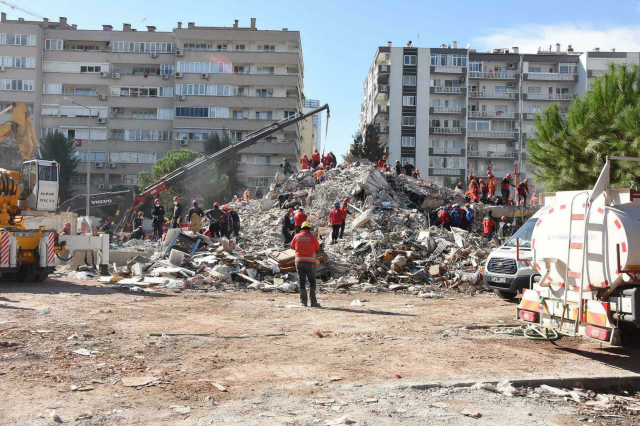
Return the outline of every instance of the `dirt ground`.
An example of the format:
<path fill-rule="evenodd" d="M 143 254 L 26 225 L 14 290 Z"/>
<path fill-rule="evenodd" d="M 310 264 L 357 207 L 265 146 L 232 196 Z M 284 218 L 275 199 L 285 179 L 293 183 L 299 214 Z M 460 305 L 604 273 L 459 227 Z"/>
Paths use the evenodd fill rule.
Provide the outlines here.
<path fill-rule="evenodd" d="M 638 348 L 610 348 L 568 337 L 553 344 L 497 335 L 486 329 L 466 329 L 469 325 L 515 324 L 515 304 L 498 299 L 488 292 L 471 297 L 455 293 L 438 300 L 391 294 L 319 294 L 322 309 L 297 308 L 297 295 L 254 292 L 133 293 L 102 284 L 54 278 L 38 285 L 0 284 L 0 425 L 47 425 L 59 423 L 82 425 L 125 424 L 155 425 L 166 424 L 203 425 L 224 424 L 281 425 L 331 424 L 344 416 L 361 425 L 434 424 L 460 425 L 473 424 L 576 424 L 581 415 L 567 404 L 552 406 L 546 400 L 523 397 L 512 398 L 479 390 L 452 388 L 415 390 L 412 384 L 529 378 L 626 375 L 638 373 Z M 122 379 L 147 376 L 155 379 L 150 386 L 126 387 Z M 475 420 L 460 414 L 465 409 L 478 410 L 482 417 Z M 206 333 L 212 336 L 166 336 L 170 333 Z M 363 306 L 351 307 L 351 300 L 360 299 Z M 72 353 L 83 348 L 88 355 Z M 600 419 L 594 424 L 610 424 Z M 636 424 L 632 418 L 623 424 Z M 224 386 L 223 392 L 213 383 Z"/>

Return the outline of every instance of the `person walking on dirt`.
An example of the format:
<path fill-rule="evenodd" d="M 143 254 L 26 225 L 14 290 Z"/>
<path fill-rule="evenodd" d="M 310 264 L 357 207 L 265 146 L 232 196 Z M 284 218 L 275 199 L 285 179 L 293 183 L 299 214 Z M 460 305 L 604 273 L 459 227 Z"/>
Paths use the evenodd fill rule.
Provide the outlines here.
<path fill-rule="evenodd" d="M 320 308 L 322 306 L 317 302 L 316 295 L 316 254 L 320 247 L 318 239 L 311 231 L 311 224 L 305 220 L 301 227 L 301 232 L 294 237 L 291 243 L 291 247 L 295 252 L 295 264 L 299 279 L 300 297 L 300 305 L 307 307 L 307 301 L 306 282 L 309 281 L 309 297 L 312 307 Z"/>
<path fill-rule="evenodd" d="M 165 219 L 165 209 L 163 205 L 161 205 L 161 200 L 157 198 L 154 202 L 154 206 L 152 211 L 153 239 L 157 240 L 162 238 Z"/>

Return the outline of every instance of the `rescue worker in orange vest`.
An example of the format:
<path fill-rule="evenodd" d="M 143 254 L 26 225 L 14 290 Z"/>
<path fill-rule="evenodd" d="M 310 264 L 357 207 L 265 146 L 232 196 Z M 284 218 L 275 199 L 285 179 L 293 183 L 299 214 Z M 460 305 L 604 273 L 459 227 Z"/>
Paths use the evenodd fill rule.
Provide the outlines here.
<path fill-rule="evenodd" d="M 495 225 L 496 227 L 495 221 L 492 216 L 492 212 L 489 210 L 487 214 L 483 220 L 483 230 L 487 239 L 487 240 L 491 240 L 493 236 L 493 232 L 495 231 Z"/>
<path fill-rule="evenodd" d="M 483 179 L 479 179 L 480 188 L 481 200 L 484 203 L 488 202 L 487 201 L 488 190 L 488 186 L 484 181 Z"/>
<path fill-rule="evenodd" d="M 488 195 L 489 199 L 493 199 L 497 189 L 497 184 L 495 175 L 490 170 L 487 171 L 488 180 L 487 184 L 488 188 Z"/>
<path fill-rule="evenodd" d="M 62 232 L 61 230 L 60 235 L 70 235 L 71 233 L 71 224 L 70 222 L 66 222 L 63 227 Z"/>
<path fill-rule="evenodd" d="M 296 270 L 299 277 L 300 299 L 300 305 L 307 307 L 307 302 L 306 281 L 309 281 L 309 298 L 311 303 L 311 307 L 321 307 L 316 298 L 316 254 L 320 247 L 318 239 L 311 231 L 311 224 L 306 221 L 301 224 L 301 232 L 294 237 L 291 243 L 291 248 L 295 250 L 295 260 Z"/>
<path fill-rule="evenodd" d="M 320 154 L 316 148 L 312 154 L 312 158 L 311 159 L 313 163 L 313 168 L 317 168 L 320 164 Z"/>
<path fill-rule="evenodd" d="M 387 157 L 385 154 L 382 159 L 378 160 L 377 165 L 378 168 L 383 171 L 386 170 L 387 164 L 386 159 L 387 161 Z"/>
<path fill-rule="evenodd" d="M 250 199 L 250 188 L 248 188 L 245 192 L 243 196 L 243 200 L 245 201 L 249 201 Z"/>
<path fill-rule="evenodd" d="M 471 201 L 474 203 L 478 202 L 480 190 L 475 180 L 471 180 L 468 191 L 467 190 L 466 195 L 470 197 Z"/>
<path fill-rule="evenodd" d="M 457 186 L 456 185 L 455 190 L 464 190 L 464 184 L 461 182 L 459 182 Z"/>
<path fill-rule="evenodd" d="M 348 204 L 350 201 L 349 197 L 344 199 L 341 209 L 342 211 L 342 221 L 340 229 L 340 233 L 339 238 L 344 238 L 344 232 L 346 224 L 346 220 L 347 216 L 351 214 L 351 213 L 348 208 Z"/>
<path fill-rule="evenodd" d="M 301 230 L 302 224 L 308 219 L 302 207 L 300 207 L 294 216 L 294 226 L 296 234 L 300 232 Z"/>
<path fill-rule="evenodd" d="M 336 201 L 333 208 L 330 212 L 329 217 L 330 224 L 332 228 L 332 236 L 331 234 L 332 239 L 331 244 L 337 243 L 339 237 L 340 229 L 342 222 L 342 216 L 343 212 L 340 206 L 340 202 Z"/>
<path fill-rule="evenodd" d="M 309 169 L 309 159 L 306 154 L 304 154 L 300 161 L 302 170 L 306 170 Z"/>
<path fill-rule="evenodd" d="M 323 177 L 325 173 L 323 165 L 319 164 L 317 169 L 314 173 L 314 176 L 316 180 L 316 183 L 320 184 L 323 180 Z"/>
<path fill-rule="evenodd" d="M 510 173 L 508 173 L 501 181 L 501 192 L 502 198 L 505 203 L 505 204 L 509 203 L 510 192 L 510 188 L 511 186 L 515 187 L 515 185 L 513 185 L 511 181 L 511 177 L 512 177 Z"/>

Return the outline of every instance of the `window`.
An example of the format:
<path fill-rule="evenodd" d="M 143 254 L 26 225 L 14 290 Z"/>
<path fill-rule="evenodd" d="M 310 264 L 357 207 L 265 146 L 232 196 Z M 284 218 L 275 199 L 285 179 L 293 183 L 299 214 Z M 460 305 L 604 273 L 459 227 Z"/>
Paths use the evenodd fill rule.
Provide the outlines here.
<path fill-rule="evenodd" d="M 258 51 L 261 52 L 275 52 L 275 46 L 273 45 L 259 45 L 258 47 Z"/>
<path fill-rule="evenodd" d="M 83 73 L 99 73 L 101 70 L 101 66 L 81 66 L 80 68 L 80 72 Z"/>
<path fill-rule="evenodd" d="M 539 73 L 541 72 L 541 68 L 539 67 L 533 67 L 529 66 L 528 68 L 528 72 L 532 72 Z"/>
<path fill-rule="evenodd" d="M 417 76 L 405 75 L 403 77 L 403 85 L 406 86 L 416 86 L 417 84 Z"/>
<path fill-rule="evenodd" d="M 528 112 L 530 113 L 534 113 L 538 112 L 542 110 L 541 106 L 537 105 L 532 105 L 534 106 L 528 106 Z"/>
<path fill-rule="evenodd" d="M 35 68 L 35 58 L 29 57 L 2 57 L 1 65 L 4 67 L 13 68 Z"/>
<path fill-rule="evenodd" d="M 211 51 L 212 49 L 212 45 L 208 44 L 201 44 L 187 43 L 189 44 L 184 44 L 183 48 L 184 50 L 193 51 Z"/>
<path fill-rule="evenodd" d="M 245 49 L 245 45 L 243 44 L 238 44 L 240 45 L 235 45 L 235 50 L 238 51 L 244 51 Z"/>
<path fill-rule="evenodd" d="M 178 62 L 178 71 L 185 73 L 224 73 L 231 74 L 233 70 L 233 67 L 231 63 L 213 62 L 184 62 L 180 61 L 182 62 Z"/>
<path fill-rule="evenodd" d="M 257 165 L 270 165 L 271 163 L 271 156 L 257 155 L 255 155 L 254 158 L 254 164 Z"/>
<path fill-rule="evenodd" d="M 272 111 L 260 112 L 257 111 L 255 117 L 257 119 L 267 120 L 271 120 L 273 119 L 273 115 Z"/>
<path fill-rule="evenodd" d="M 11 91 L 34 91 L 34 80 L 20 80 L 2 79 L 0 82 L 0 90 Z"/>
<path fill-rule="evenodd" d="M 284 118 L 287 119 L 292 118 L 296 116 L 296 111 L 284 111 Z"/>
<path fill-rule="evenodd" d="M 507 86 L 495 86 L 495 92 L 500 93 L 507 93 L 508 89 Z"/>
<path fill-rule="evenodd" d="M 452 55 L 448 55 L 448 65 L 453 66 L 463 67 L 466 66 L 467 60 L 467 59 L 466 55 L 454 54 Z"/>
<path fill-rule="evenodd" d="M 404 55 L 404 65 L 408 65 L 412 66 L 417 65 L 417 56 L 415 55 Z"/>
<path fill-rule="evenodd" d="M 59 128 L 42 128 L 42 138 L 44 138 L 49 135 L 52 135 L 56 133 L 61 133 L 61 132 Z"/>
<path fill-rule="evenodd" d="M 415 106 L 415 96 L 403 96 L 403 106 Z"/>
<path fill-rule="evenodd" d="M 469 71 L 472 72 L 479 72 L 483 71 L 483 69 L 482 62 L 469 62 Z"/>
<path fill-rule="evenodd" d="M 63 50 L 63 40 L 50 39 L 46 39 L 48 40 L 45 40 L 45 50 Z"/>
<path fill-rule="evenodd" d="M 167 42 L 138 42 L 116 41 L 113 44 L 113 52 L 129 53 L 133 52 L 140 53 L 173 53 L 173 43 Z"/>
<path fill-rule="evenodd" d="M 257 74 L 264 74 L 273 75 L 275 72 L 275 68 L 273 67 L 258 67 L 257 70 Z"/>
<path fill-rule="evenodd" d="M 506 105 L 495 105 L 495 111 L 497 115 L 499 115 L 503 113 L 507 113 L 508 111 L 508 106 Z"/>
<path fill-rule="evenodd" d="M 402 126 L 406 126 L 415 127 L 415 121 L 416 117 L 414 116 L 403 116 L 402 119 Z"/>
<path fill-rule="evenodd" d="M 269 186 L 269 178 L 267 177 L 250 177 L 248 181 L 248 186 L 260 187 L 264 187 Z"/>
<path fill-rule="evenodd" d="M 530 94 L 538 94 L 542 93 L 541 87 L 535 87 L 531 86 L 527 88 L 527 93 Z"/>
<path fill-rule="evenodd" d="M 173 109 L 168 108 L 170 109 L 158 109 L 157 112 L 157 118 L 160 120 L 172 120 L 173 118 Z"/>
<path fill-rule="evenodd" d="M 71 45 L 67 47 L 67 49 L 73 51 L 99 51 L 101 50 L 99 46 L 95 45 Z"/>
<path fill-rule="evenodd" d="M 224 107 L 177 107 L 175 117 L 192 118 L 228 118 L 228 108 Z"/>
<path fill-rule="evenodd" d="M 415 142 L 416 138 L 412 136 L 403 136 L 401 142 L 402 147 L 415 147 Z"/>
<path fill-rule="evenodd" d="M 446 54 L 438 54 L 432 53 L 431 56 L 431 65 L 433 66 L 437 66 L 446 65 Z"/>
<path fill-rule="evenodd" d="M 415 159 L 412 157 L 402 157 L 401 160 L 401 164 L 405 164 L 403 163 L 407 162 L 412 165 L 415 165 Z"/>
<path fill-rule="evenodd" d="M 468 124 L 468 130 L 473 131 L 473 130 L 482 131 L 490 131 L 490 122 L 488 121 L 469 121 Z"/>
<path fill-rule="evenodd" d="M 156 163 L 157 159 L 157 153 L 149 153 L 127 152 L 111 152 L 109 155 L 109 161 L 115 163 L 143 164 L 152 164 Z"/>
<path fill-rule="evenodd" d="M 231 96 L 232 94 L 231 86 L 227 85 L 215 85 L 193 84 L 179 84 L 176 89 L 178 94 L 187 95 L 197 95 L 220 96 Z"/>
<path fill-rule="evenodd" d="M 207 140 L 209 136 L 209 132 L 184 132 L 180 131 L 182 132 L 176 132 L 176 137 L 177 139 L 198 140 Z"/>
<path fill-rule="evenodd" d="M 175 66 L 172 64 L 161 64 L 160 67 L 160 74 L 163 75 L 171 75 L 175 74 Z"/>
<path fill-rule="evenodd" d="M 43 86 L 43 94 L 62 94 L 62 84 L 49 83 L 45 83 Z"/>
<path fill-rule="evenodd" d="M 230 139 L 233 141 L 242 141 L 243 139 L 243 133 L 240 131 L 231 131 L 230 134 Z"/>
<path fill-rule="evenodd" d="M 157 92 L 159 97 L 173 97 L 174 90 L 173 86 L 169 86 L 167 87 L 159 87 Z"/>
<path fill-rule="evenodd" d="M 107 161 L 107 153 L 105 152 L 95 151 L 91 151 L 91 162 L 103 162 L 103 163 Z M 77 158 L 79 162 L 87 162 L 87 152 L 85 151 L 76 151 L 76 158 Z"/>
<path fill-rule="evenodd" d="M 226 44 L 218 44 L 217 47 L 217 51 L 227 51 L 228 49 Z"/>
<path fill-rule="evenodd" d="M 115 140 L 123 131 L 124 140 L 129 141 L 171 141 L 171 131 L 147 130 L 128 130 L 120 131 L 115 128 L 112 132 L 112 136 Z"/>
<path fill-rule="evenodd" d="M 36 35 L 26 35 L 12 34 L 2 33 L 0 36 L 0 44 L 9 45 L 36 46 Z M 58 49 L 61 50 L 62 48 Z"/>
<path fill-rule="evenodd" d="M 229 109 L 226 107 L 212 107 L 211 110 L 211 118 L 228 118 L 229 116 Z"/>
<path fill-rule="evenodd" d="M 232 118 L 235 119 L 243 119 L 243 111 L 239 110 L 234 110 L 232 113 Z"/>
<path fill-rule="evenodd" d="M 257 89 L 256 92 L 256 96 L 259 97 L 273 97 L 273 89 Z"/>
<path fill-rule="evenodd" d="M 465 169 L 466 165 L 465 159 L 461 157 L 429 157 L 429 167 L 434 168 L 460 169 Z"/>

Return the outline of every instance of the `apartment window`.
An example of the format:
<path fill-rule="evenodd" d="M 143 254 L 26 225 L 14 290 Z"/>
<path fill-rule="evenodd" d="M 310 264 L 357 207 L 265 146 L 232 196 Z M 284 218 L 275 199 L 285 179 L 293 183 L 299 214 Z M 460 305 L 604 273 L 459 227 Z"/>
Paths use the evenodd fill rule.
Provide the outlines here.
<path fill-rule="evenodd" d="M 472 72 L 482 72 L 483 69 L 482 62 L 469 62 L 469 71 Z"/>
<path fill-rule="evenodd" d="M 173 43 L 167 42 L 137 42 L 115 41 L 112 48 L 113 52 L 130 53 L 173 53 Z"/>
<path fill-rule="evenodd" d="M 258 67 L 257 70 L 257 74 L 264 74 L 273 75 L 275 72 L 275 68 L 273 67 Z"/>
<path fill-rule="evenodd" d="M 465 159 L 461 157 L 429 157 L 429 167 L 434 168 L 460 169 L 465 169 L 466 165 Z"/>
<path fill-rule="evenodd" d="M 80 68 L 80 72 L 83 73 L 99 73 L 101 70 L 101 66 L 81 66 Z"/>
<path fill-rule="evenodd" d="M 131 118 L 136 119 L 157 119 L 157 115 L 152 111 L 132 111 L 132 113 Z"/>
<path fill-rule="evenodd" d="M 259 45 L 258 47 L 258 51 L 261 52 L 275 52 L 275 45 Z"/>
<path fill-rule="evenodd" d="M 244 44 L 237 44 L 239 45 L 235 45 L 235 50 L 238 51 L 242 51 L 246 50 Z"/>
<path fill-rule="evenodd" d="M 22 80 L 0 79 L 0 90 L 11 91 L 34 91 L 34 80 Z"/>
<path fill-rule="evenodd" d="M 210 117 L 213 118 L 229 118 L 229 109 L 226 107 L 211 107 Z"/>
<path fill-rule="evenodd" d="M 464 101 L 460 100 L 452 100 L 451 103 L 452 106 L 455 107 L 463 107 L 464 103 Z"/>
<path fill-rule="evenodd" d="M 292 118 L 296 115 L 296 111 L 292 111 L 288 110 L 290 111 L 284 111 L 284 118 L 287 119 Z"/>
<path fill-rule="evenodd" d="M 242 141 L 243 139 L 243 133 L 240 131 L 231 131 L 230 134 L 230 139 L 233 141 Z"/>
<path fill-rule="evenodd" d="M 180 61 L 182 62 L 178 62 L 178 71 L 185 73 L 225 73 L 232 74 L 233 67 L 231 63 L 213 62 L 184 62 Z"/>
<path fill-rule="evenodd" d="M 4 67 L 13 68 L 35 68 L 35 58 L 29 57 L 2 57 L 1 65 Z"/>
<path fill-rule="evenodd" d="M 124 140 L 131 141 L 171 141 L 171 132 L 167 131 L 151 130 L 124 130 Z M 119 132 L 123 132 L 114 129 L 112 132 L 112 135 L 118 135 Z"/>
<path fill-rule="evenodd" d="M 507 113 L 508 111 L 508 106 L 506 105 L 495 105 L 495 113 L 499 115 L 503 113 Z"/>
<path fill-rule="evenodd" d="M 260 187 L 264 187 L 269 186 L 269 178 L 267 177 L 251 177 L 248 182 L 249 186 Z"/>
<path fill-rule="evenodd" d="M 209 132 L 176 132 L 176 136 L 178 139 L 197 140 L 207 140 L 209 136 Z"/>
<path fill-rule="evenodd" d="M 107 161 L 107 152 L 93 151 L 90 154 L 90 162 L 101 162 L 103 163 Z M 87 162 L 88 154 L 86 151 L 76 151 L 76 157 L 79 162 Z"/>
<path fill-rule="evenodd" d="M 453 66 L 463 67 L 466 66 L 467 60 L 467 59 L 466 55 L 454 54 L 452 55 L 448 55 L 448 65 Z"/>
<path fill-rule="evenodd" d="M 208 118 L 209 116 L 210 108 L 206 107 L 176 107 L 176 112 L 175 117 L 197 118 Z"/>
<path fill-rule="evenodd" d="M 109 161 L 114 163 L 137 164 L 152 164 L 156 163 L 157 159 L 157 153 L 149 153 L 127 152 L 111 152 L 109 155 Z"/>
<path fill-rule="evenodd" d="M 415 121 L 416 117 L 414 116 L 403 116 L 402 119 L 402 126 L 406 126 L 415 127 Z"/>
<path fill-rule="evenodd" d="M 273 97 L 273 89 L 257 89 L 256 92 L 256 96 L 259 97 Z"/>
<path fill-rule="evenodd" d="M 405 75 L 403 77 L 403 85 L 406 86 L 416 86 L 417 84 L 417 76 Z"/>
<path fill-rule="evenodd" d="M 48 135 L 52 135 L 57 133 L 61 133 L 60 129 L 58 128 L 42 128 L 41 137 L 44 138 L 48 136 Z"/>
<path fill-rule="evenodd" d="M 160 67 L 160 74 L 163 75 L 171 75 L 175 74 L 175 66 L 172 64 L 161 64 Z"/>
<path fill-rule="evenodd" d="M 406 162 L 412 165 L 415 165 L 415 159 L 412 157 L 402 157 L 401 159 L 401 163 L 404 164 Z"/>
<path fill-rule="evenodd" d="M 403 106 L 415 106 L 415 96 L 403 96 Z"/>
<path fill-rule="evenodd" d="M 539 87 L 531 86 L 527 88 L 527 93 L 530 94 L 541 94 L 542 92 L 542 91 L 541 87 Z"/>
<path fill-rule="evenodd" d="M 528 72 L 540 73 L 541 71 L 541 67 L 535 67 L 529 66 L 528 68 Z"/>
<path fill-rule="evenodd" d="M 32 46 L 36 46 L 36 35 L 26 35 L 14 34 L 0 33 L 0 44 L 7 45 L 15 45 Z M 62 48 L 58 49 L 61 50 Z"/>
<path fill-rule="evenodd" d="M 254 164 L 257 165 L 270 165 L 271 163 L 271 156 L 257 155 L 255 155 L 254 158 Z"/>
<path fill-rule="evenodd" d="M 415 55 L 404 55 L 404 65 L 408 65 L 413 66 L 417 65 L 417 56 Z"/>
<path fill-rule="evenodd" d="M 49 83 L 45 83 L 43 86 L 43 94 L 62 94 L 62 84 Z"/>
<path fill-rule="evenodd" d="M 228 49 L 227 45 L 225 44 L 218 44 L 217 47 L 217 51 L 227 51 Z"/>
<path fill-rule="evenodd" d="M 480 131 L 490 131 L 490 122 L 488 121 L 469 121 L 467 125 L 468 126 L 468 130 L 473 131 L 475 130 Z"/>
<path fill-rule="evenodd" d="M 184 50 L 193 51 L 211 51 L 212 49 L 212 45 L 208 44 L 202 44 L 186 43 L 188 44 L 184 44 L 183 48 Z"/>
<path fill-rule="evenodd" d="M 541 106 L 537 105 L 532 105 L 534 106 L 528 106 L 528 112 L 530 113 L 534 113 L 538 112 L 542 110 Z"/>
<path fill-rule="evenodd" d="M 446 54 L 438 54 L 432 53 L 431 56 L 431 65 L 433 66 L 437 66 L 446 65 Z"/>
<path fill-rule="evenodd" d="M 502 93 L 507 93 L 508 89 L 507 86 L 495 86 L 495 92 Z"/>
<path fill-rule="evenodd" d="M 416 138 L 412 136 L 403 136 L 401 140 L 401 146 L 404 147 L 414 147 L 416 146 L 415 141 L 416 143 Z"/>
<path fill-rule="evenodd" d="M 243 119 L 243 111 L 239 110 L 235 110 L 233 111 L 232 112 L 232 118 L 235 119 Z"/>
<path fill-rule="evenodd" d="M 273 119 L 273 115 L 272 111 L 267 111 L 259 112 L 257 111 L 255 115 L 255 118 L 258 119 L 267 120 L 271 120 Z"/>
<path fill-rule="evenodd" d="M 173 86 L 170 86 L 166 87 L 159 87 L 157 88 L 157 92 L 159 97 L 173 97 L 174 90 Z"/>

